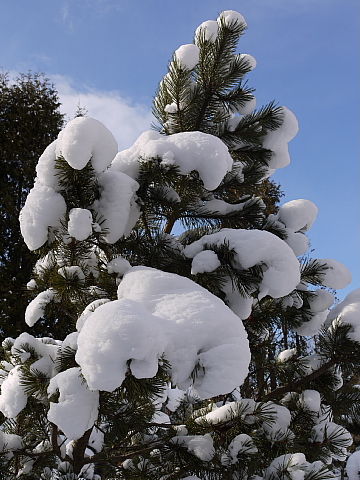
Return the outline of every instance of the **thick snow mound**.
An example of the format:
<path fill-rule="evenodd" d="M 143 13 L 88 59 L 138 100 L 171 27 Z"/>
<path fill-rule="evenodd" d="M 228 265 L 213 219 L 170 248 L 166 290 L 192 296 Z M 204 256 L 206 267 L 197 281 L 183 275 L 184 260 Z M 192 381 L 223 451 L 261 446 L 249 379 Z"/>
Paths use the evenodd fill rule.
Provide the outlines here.
<path fill-rule="evenodd" d="M 83 169 L 90 160 L 94 169 L 97 173 L 103 172 L 108 166 L 114 158 L 118 150 L 118 146 L 116 141 L 111 132 L 102 123 L 95 119 L 88 117 L 77 117 L 69 122 L 63 130 L 59 134 L 56 144 L 56 157 L 63 156 L 70 166 L 78 170 Z"/>
<path fill-rule="evenodd" d="M 194 132 L 183 132 L 167 136 L 161 135 L 156 132 L 144 132 L 130 149 L 120 152 L 115 158 L 111 168 L 120 171 L 129 175 L 133 178 L 137 178 L 139 170 L 139 161 L 140 157 L 144 161 L 159 158 L 163 166 L 172 165 L 178 165 L 180 168 L 180 173 L 186 175 L 195 169 L 199 174 L 200 178 L 203 182 L 206 189 L 213 190 L 218 187 L 225 174 L 231 170 L 233 161 L 225 144 L 218 138 L 212 135 L 196 131 Z"/>
<path fill-rule="evenodd" d="M 268 295 L 277 298 L 287 295 L 294 290 L 300 281 L 299 262 L 290 247 L 283 241 L 274 235 L 266 231 L 258 230 L 224 229 L 216 233 L 204 236 L 199 240 L 191 244 L 184 249 L 184 254 L 189 257 L 192 258 L 206 248 L 210 249 L 212 244 L 219 246 L 225 242 L 236 252 L 235 261 L 235 267 L 241 269 L 247 269 L 256 265 L 263 266 L 263 279 L 259 286 L 261 296 Z"/>
<path fill-rule="evenodd" d="M 141 211 L 135 201 L 135 193 L 139 187 L 138 183 L 134 179 L 123 173 L 115 171 L 107 170 L 99 178 L 99 184 L 101 188 L 101 195 L 99 200 L 95 202 L 93 206 L 97 211 L 99 216 L 103 221 L 102 227 L 108 231 L 104 236 L 108 243 L 113 244 L 132 229 L 138 219 Z"/>
<path fill-rule="evenodd" d="M 290 110 L 283 106 L 282 108 L 283 121 L 280 127 L 277 129 L 268 133 L 263 143 L 263 147 L 272 151 L 273 153 L 268 168 L 273 169 L 283 168 L 290 164 L 290 158 L 288 150 L 288 142 L 294 138 L 298 131 L 298 122 L 294 114 Z"/>
<path fill-rule="evenodd" d="M 127 370 L 127 362 L 131 360 L 130 368 L 132 374 L 138 378 L 150 378 L 156 375 L 158 367 L 158 361 L 166 348 L 167 342 L 157 319 L 141 304 L 127 299 L 121 299 L 101 305 L 87 318 L 78 338 L 78 349 L 76 358 L 88 383 L 90 388 L 109 391 L 115 390 L 124 381 Z"/>
<path fill-rule="evenodd" d="M 48 239 L 48 227 L 60 227 L 60 220 L 63 219 L 66 211 L 66 204 L 64 199 L 61 194 L 56 192 L 53 188 L 42 185 L 40 182 L 36 182 L 34 186 L 30 191 L 19 217 L 21 233 L 27 246 L 31 250 L 35 250 L 41 247 Z"/>
<path fill-rule="evenodd" d="M 296 199 L 298 200 L 293 200 L 286 203 L 280 208 L 278 215 L 280 221 L 288 228 L 294 229 L 294 231 L 308 231 L 311 227 L 315 221 L 317 216 L 318 210 L 317 206 L 312 202 L 308 200 L 304 199 Z"/>
<path fill-rule="evenodd" d="M 199 61 L 199 46 L 192 44 L 181 45 L 175 52 L 174 55 L 178 62 L 184 67 L 191 70 L 196 66 Z"/>
<path fill-rule="evenodd" d="M 163 354 L 170 363 L 172 382 L 180 388 L 185 389 L 193 383 L 194 389 L 199 396 L 205 398 L 231 391 L 242 383 L 247 374 L 250 356 L 246 332 L 238 317 L 218 298 L 189 279 L 173 274 L 146 267 L 134 267 L 126 273 L 118 289 L 119 300 L 100 306 L 87 318 L 78 338 L 78 350 L 76 359 L 80 366 L 90 388 L 111 391 L 120 386 L 124 380 L 129 360 L 131 373 L 138 378 L 151 377 L 156 374 L 158 360 Z M 191 377 L 194 369 L 198 370 L 194 381 Z"/>
<path fill-rule="evenodd" d="M 48 394 L 51 395 L 59 392 L 59 396 L 58 403 L 50 402 L 50 408 L 48 412 L 48 420 L 58 426 L 68 438 L 74 440 L 80 438 L 88 429 L 92 427 L 97 419 L 99 403 L 99 392 L 90 390 L 81 376 L 81 372 L 78 367 L 74 367 L 60 373 L 51 379 L 48 389 Z"/>

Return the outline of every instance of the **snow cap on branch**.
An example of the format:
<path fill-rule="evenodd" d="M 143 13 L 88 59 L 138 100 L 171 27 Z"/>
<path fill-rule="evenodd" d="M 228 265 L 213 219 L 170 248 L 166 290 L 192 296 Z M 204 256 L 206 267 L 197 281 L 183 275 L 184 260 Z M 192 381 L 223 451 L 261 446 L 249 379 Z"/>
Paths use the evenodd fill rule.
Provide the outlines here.
<path fill-rule="evenodd" d="M 218 30 L 219 26 L 217 21 L 212 20 L 208 20 L 199 25 L 195 32 L 195 41 L 197 45 L 201 34 L 204 34 L 204 39 L 212 42 L 215 42 L 216 39 L 218 34 Z"/>
<path fill-rule="evenodd" d="M 263 147 L 272 151 L 273 152 L 269 164 L 269 169 L 276 169 L 283 168 L 290 164 L 290 158 L 288 148 L 288 144 L 296 135 L 299 129 L 297 120 L 294 114 L 287 108 L 283 106 L 281 109 L 282 117 L 283 121 L 280 127 L 275 130 L 269 132 L 266 136 L 263 143 Z"/>
<path fill-rule="evenodd" d="M 174 56 L 181 65 L 187 69 L 192 70 L 196 66 L 199 61 L 199 47 L 194 44 L 187 44 L 180 47 L 174 52 Z"/>
<path fill-rule="evenodd" d="M 139 187 L 138 183 L 132 178 L 123 173 L 112 170 L 106 170 L 99 178 L 99 184 L 101 188 L 101 192 L 100 199 L 95 201 L 92 207 L 96 210 L 99 216 L 103 220 L 102 227 L 108 231 L 104 236 L 107 243 L 113 244 L 124 235 L 128 235 L 138 219 L 140 215 L 140 209 L 135 200 L 135 193 Z"/>
<path fill-rule="evenodd" d="M 242 383 L 247 374 L 250 356 L 246 332 L 241 322 L 222 301 L 200 286 L 185 277 L 145 267 L 134 267 L 127 272 L 119 286 L 118 293 L 119 300 L 100 306 L 87 318 L 78 338 L 78 349 L 76 358 L 88 383 L 90 388 L 111 391 L 120 386 L 124 379 L 127 368 L 127 362 L 131 359 L 130 370 L 136 378 L 151 377 L 156 374 L 158 361 L 163 354 L 170 363 L 172 382 L 185 390 L 192 383 L 197 394 L 205 398 L 231 391 Z M 193 382 L 191 374 L 198 369 Z"/>
<path fill-rule="evenodd" d="M 157 158 L 161 159 L 160 165 L 176 165 L 180 167 L 180 173 L 186 175 L 195 169 L 199 174 L 200 178 L 203 182 L 206 189 L 213 190 L 218 187 L 226 173 L 230 171 L 233 165 L 233 161 L 226 146 L 219 138 L 212 135 L 197 131 L 177 133 L 169 136 L 165 136 L 153 131 L 143 133 L 131 148 L 118 153 L 110 168 L 127 174 L 134 178 L 138 177 L 140 164 L 139 160 L 151 161 Z"/>
<path fill-rule="evenodd" d="M 244 17 L 239 12 L 232 10 L 226 10 L 221 13 L 217 20 L 219 23 L 222 19 L 226 25 L 230 25 L 232 23 L 236 23 L 243 24 L 246 28 L 247 24 Z"/>
<path fill-rule="evenodd" d="M 50 402 L 50 408 L 48 412 L 48 420 L 56 425 L 63 431 L 67 438 L 72 440 L 80 438 L 87 430 L 93 426 L 98 416 L 99 398 L 99 392 L 90 390 L 81 376 L 81 370 L 77 367 L 73 367 L 61 372 L 51 379 L 48 389 L 49 396 L 60 392 L 58 403 Z"/>
<path fill-rule="evenodd" d="M 82 170 L 90 160 L 94 169 L 98 173 L 104 172 L 115 156 L 118 150 L 117 142 L 110 131 L 99 121 L 90 117 L 77 117 L 69 122 L 66 126 L 60 133 L 56 142 L 56 157 L 63 156 L 66 161 L 75 169 Z"/>
<path fill-rule="evenodd" d="M 326 266 L 327 268 L 321 272 L 322 282 L 323 285 L 331 288 L 338 289 L 344 288 L 352 281 L 352 276 L 350 270 L 343 264 L 333 259 L 325 258 L 327 259 L 317 259 L 317 262 Z"/>
<path fill-rule="evenodd" d="M 281 206 L 278 215 L 279 220 L 288 228 L 290 228 L 297 232 L 301 230 L 306 231 L 310 230 L 317 217 L 318 209 L 316 205 L 312 202 L 308 200 L 304 199 L 296 199 L 288 202 Z"/>
<path fill-rule="evenodd" d="M 24 206 L 20 213 L 19 217 L 21 233 L 29 250 L 35 250 L 41 247 L 48 239 L 48 231 L 49 227 L 56 228 L 60 226 L 60 220 L 63 219 L 66 211 L 66 204 L 64 199 L 61 194 L 56 192 L 53 188 L 43 185 L 39 182 L 36 182 L 33 188 L 30 192 L 27 198 Z"/>
<path fill-rule="evenodd" d="M 78 208 L 74 208 L 69 212 L 69 216 L 68 229 L 69 235 L 80 241 L 87 239 L 92 233 L 92 215 L 90 211 L 86 209 Z"/>
<path fill-rule="evenodd" d="M 286 243 L 274 235 L 266 231 L 260 230 L 224 229 L 216 233 L 204 236 L 200 239 L 185 247 L 184 254 L 190 258 L 193 258 L 202 251 L 206 249 L 211 249 L 211 245 L 215 245 L 219 246 L 227 242 L 230 248 L 236 252 L 234 268 L 247 269 L 256 265 L 263 266 L 263 277 L 260 285 L 255 285 L 259 290 L 259 297 L 269 295 L 275 298 L 279 298 L 288 294 L 295 289 L 300 280 L 299 263 L 293 252 Z M 250 315 L 249 311 L 253 300 L 242 297 L 236 292 L 232 293 L 232 288 L 227 292 L 228 300 L 231 297 L 230 305 L 241 318 L 246 318 Z M 234 308 L 233 302 L 235 301 L 234 296 L 242 303 L 246 303 L 245 308 Z"/>
<path fill-rule="evenodd" d="M 328 324 L 338 318 L 341 323 L 348 324 L 352 326 L 349 336 L 354 340 L 360 342 L 360 288 L 358 288 L 348 294 L 343 301 L 336 305 L 331 311 L 326 319 L 326 323 Z"/>

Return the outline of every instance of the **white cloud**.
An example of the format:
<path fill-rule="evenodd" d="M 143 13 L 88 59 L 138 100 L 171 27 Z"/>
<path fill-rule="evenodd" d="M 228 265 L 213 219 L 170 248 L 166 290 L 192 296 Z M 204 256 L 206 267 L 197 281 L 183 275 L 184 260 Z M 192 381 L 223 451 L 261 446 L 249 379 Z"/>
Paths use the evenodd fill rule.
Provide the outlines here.
<path fill-rule="evenodd" d="M 152 115 L 150 106 L 134 102 L 130 99 L 126 99 L 117 91 L 103 91 L 87 87 L 76 88 L 72 84 L 71 79 L 60 75 L 52 75 L 51 78 L 59 95 L 59 100 L 61 104 L 61 112 L 66 114 L 69 119 L 73 118 L 79 105 L 87 111 L 86 115 L 94 118 L 102 122 L 112 133 L 118 142 L 120 151 L 130 147 L 142 132 L 150 129 L 151 123 L 155 120 Z"/>

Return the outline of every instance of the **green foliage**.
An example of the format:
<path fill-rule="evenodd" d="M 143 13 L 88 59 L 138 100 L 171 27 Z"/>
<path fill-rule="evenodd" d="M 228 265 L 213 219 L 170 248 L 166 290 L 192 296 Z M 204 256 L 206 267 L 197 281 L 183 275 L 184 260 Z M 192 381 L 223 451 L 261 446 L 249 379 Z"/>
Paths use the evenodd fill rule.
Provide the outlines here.
<path fill-rule="evenodd" d="M 24 292 L 25 286 L 30 277 L 33 266 L 36 260 L 36 256 L 28 251 L 21 237 L 18 219 L 20 211 L 32 186 L 35 175 L 35 167 L 39 157 L 47 146 L 56 138 L 63 125 L 63 116 L 59 111 L 59 103 L 57 93 L 50 81 L 42 74 L 30 72 L 12 80 L 7 73 L 0 73 L 0 157 L 2 166 L 0 176 L 0 188 L 2 193 L 0 203 L 2 214 L 0 220 L 1 235 L 0 240 L 0 293 L 1 297 L 0 314 L 0 330 L 3 336 L 16 336 L 24 329 L 22 320 L 27 302 Z M 14 297 L 18 298 L 16 302 L 11 301 Z"/>

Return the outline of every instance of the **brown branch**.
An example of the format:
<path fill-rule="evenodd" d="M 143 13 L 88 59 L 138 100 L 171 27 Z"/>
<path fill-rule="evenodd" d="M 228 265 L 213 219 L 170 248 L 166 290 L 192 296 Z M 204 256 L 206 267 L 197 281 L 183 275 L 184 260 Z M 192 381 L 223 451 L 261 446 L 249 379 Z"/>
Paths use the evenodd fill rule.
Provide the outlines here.
<path fill-rule="evenodd" d="M 75 441 L 74 445 L 73 454 L 73 461 L 74 473 L 77 474 L 79 473 L 84 464 L 88 463 L 87 462 L 84 457 L 86 448 L 87 448 L 92 430 L 93 426 L 90 429 L 86 431 L 82 437 Z"/>
<path fill-rule="evenodd" d="M 265 401 L 278 399 L 284 396 L 286 393 L 294 391 L 294 392 L 298 391 L 311 382 L 327 371 L 335 365 L 335 360 L 330 360 L 322 365 L 319 369 L 306 376 L 301 378 L 298 380 L 287 384 L 274 390 L 265 396 Z M 256 401 L 260 401 L 262 399 L 257 398 Z"/>

